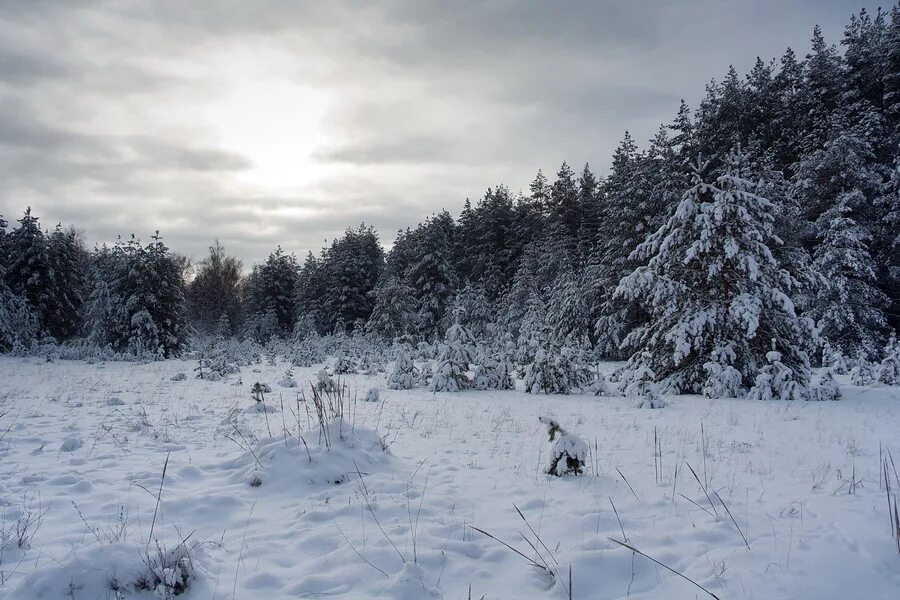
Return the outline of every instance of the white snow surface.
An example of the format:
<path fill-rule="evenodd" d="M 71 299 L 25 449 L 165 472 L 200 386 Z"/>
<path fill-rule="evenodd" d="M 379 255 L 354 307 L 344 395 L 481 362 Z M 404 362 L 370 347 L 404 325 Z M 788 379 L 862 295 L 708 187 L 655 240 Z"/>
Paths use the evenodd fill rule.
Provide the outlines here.
<path fill-rule="evenodd" d="M 383 391 L 378 402 L 363 402 L 365 389 L 384 386 L 384 376 L 346 374 L 341 380 L 360 396 L 341 421 L 329 423 L 331 448 L 323 447 L 318 426 L 294 389 L 275 389 L 265 401 L 278 412 L 254 412 L 249 383 L 233 385 L 239 378 L 171 380 L 175 374 L 192 370 L 191 362 L 171 360 L 147 364 L 61 361 L 0 357 L 0 600 L 158 598 L 162 593 L 127 587 L 147 569 L 141 557 L 150 538 L 172 552 L 186 538 L 194 571 L 184 600 L 317 598 L 454 599 L 476 599 L 566 599 L 570 565 L 573 599 L 710 598 L 692 584 L 609 540 L 626 541 L 725 599 L 900 599 L 900 565 L 880 480 L 880 455 L 890 450 L 900 463 L 900 387 L 852 386 L 848 375 L 836 375 L 843 399 L 835 402 L 796 402 L 669 396 L 664 411 L 634 409 L 633 398 L 585 395 L 530 395 L 520 391 L 469 391 L 434 394 L 423 389 Z M 549 414 L 589 443 L 584 477 L 545 475 L 551 445 L 537 416 Z M 561 574 L 554 578 L 472 527 L 482 529 Z M 279 381 L 289 364 L 259 365 L 253 381 Z M 302 390 L 322 365 L 293 369 Z M 16 543 L 16 524 L 32 517 L 26 544 Z M 168 463 L 158 510 L 156 496 L 167 457 Z M 707 485 L 714 509 L 688 467 Z M 119 596 L 109 588 L 113 577 L 119 582 Z M 528 535 L 543 559 L 521 538 Z M 606 376 L 618 365 L 603 364 Z"/>

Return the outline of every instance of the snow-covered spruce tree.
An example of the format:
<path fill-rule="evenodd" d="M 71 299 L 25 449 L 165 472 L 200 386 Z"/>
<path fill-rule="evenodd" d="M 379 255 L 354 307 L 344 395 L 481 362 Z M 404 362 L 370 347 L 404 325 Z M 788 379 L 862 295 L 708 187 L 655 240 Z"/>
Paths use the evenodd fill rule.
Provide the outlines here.
<path fill-rule="evenodd" d="M 498 358 L 491 350 L 483 345 L 480 345 L 476 354 L 474 376 L 472 387 L 479 390 L 513 390 L 515 386 L 508 366 L 502 357 Z"/>
<path fill-rule="evenodd" d="M 457 392 L 469 388 L 471 384 L 467 374 L 469 365 L 473 360 L 473 340 L 470 332 L 460 324 L 458 313 L 455 323 L 447 330 L 444 341 L 441 345 L 433 377 L 427 389 L 432 392 Z"/>
<path fill-rule="evenodd" d="M 82 325 L 81 318 L 88 257 L 79 240 L 78 234 L 73 230 L 64 230 L 58 224 L 48 239 L 48 255 L 51 274 L 48 293 L 51 299 L 45 319 L 46 330 L 57 340 L 62 341 L 71 338 L 79 332 Z"/>
<path fill-rule="evenodd" d="M 629 361 L 628 367 L 625 369 L 621 383 L 623 393 L 626 397 L 633 398 L 635 408 L 653 409 L 664 408 L 667 404 L 658 393 L 658 386 L 654 382 L 656 378 L 654 373 L 650 366 L 652 362 L 652 355 L 648 352 L 642 352 L 632 357 Z"/>
<path fill-rule="evenodd" d="M 824 339 L 822 351 L 822 366 L 830 369 L 833 374 L 846 375 L 849 371 L 847 360 L 839 348 L 834 348 Z"/>
<path fill-rule="evenodd" d="M 417 304 L 414 290 L 401 279 L 394 276 L 387 276 L 379 283 L 374 292 L 375 296 L 375 303 L 371 316 L 366 324 L 366 332 L 376 335 L 386 340 L 402 339 L 414 333 L 416 329 Z"/>
<path fill-rule="evenodd" d="M 812 387 L 807 399 L 819 401 L 835 401 L 840 400 L 842 395 L 830 369 L 827 369 L 819 375 L 818 379 Z"/>
<path fill-rule="evenodd" d="M 100 347 L 108 346 L 115 351 L 131 353 L 142 358 L 179 356 L 186 344 L 188 332 L 181 268 L 157 233 L 145 248 L 133 237 L 127 242 L 119 242 L 110 250 L 104 248 L 95 253 L 94 259 L 92 292 L 89 300 L 87 329 L 90 341 Z"/>
<path fill-rule="evenodd" d="M 553 444 L 550 454 L 551 462 L 546 472 L 548 475 L 561 476 L 570 474 L 579 475 L 583 473 L 589 450 L 587 442 L 577 435 L 565 431 L 555 419 L 545 416 L 540 416 L 539 421 L 546 426 L 549 439 Z"/>
<path fill-rule="evenodd" d="M 878 381 L 886 385 L 900 385 L 900 345 L 897 341 L 896 336 L 893 332 L 884 351 L 884 357 L 879 367 L 878 374 Z"/>
<path fill-rule="evenodd" d="M 880 176 L 875 168 L 871 145 L 861 133 L 838 115 L 831 120 L 831 130 L 824 146 L 808 154 L 799 162 L 795 178 L 795 193 L 805 208 L 807 218 L 814 222 L 817 234 L 813 254 L 813 268 L 821 274 L 825 283 L 809 306 L 809 314 L 816 322 L 823 337 L 849 357 L 862 351 L 870 361 L 878 355 L 889 333 L 886 312 L 889 298 L 879 289 L 877 279 L 878 267 L 871 251 L 874 201 L 879 189 Z"/>
<path fill-rule="evenodd" d="M 33 316 L 40 331 L 44 332 L 53 301 L 51 294 L 53 272 L 50 261 L 48 241 L 40 227 L 38 218 L 33 216 L 29 206 L 18 226 L 5 236 L 4 244 L 6 273 L 5 281 L 12 293 L 20 298 L 26 303 L 28 310 Z"/>
<path fill-rule="evenodd" d="M 854 362 L 854 365 L 850 372 L 850 378 L 852 383 L 857 386 L 867 386 L 872 384 L 875 380 L 875 371 L 872 364 L 869 361 L 863 351 L 860 350 Z"/>
<path fill-rule="evenodd" d="M 621 281 L 615 294 L 643 302 L 651 319 L 628 334 L 625 343 L 650 354 L 639 359 L 654 372 L 663 392 L 699 393 L 730 366 L 740 373 L 742 386 L 749 387 L 764 364 L 771 340 L 776 338 L 783 362 L 802 386 L 809 380 L 807 349 L 815 335 L 811 321 L 798 316 L 788 295 L 796 282 L 775 260 L 768 245 L 780 242 L 772 233 L 773 207 L 769 201 L 753 193 L 754 184 L 747 178 L 745 156 L 738 148 L 726 157 L 724 173 L 712 185 L 703 181 L 702 174 L 708 166 L 698 161 L 694 171 L 692 187 L 685 193 L 672 218 L 635 250 L 635 260 L 650 259 Z"/>
<path fill-rule="evenodd" d="M 749 391 L 749 398 L 759 400 L 805 400 L 810 392 L 806 387 L 806 381 L 802 384 L 798 382 L 793 371 L 781 361 L 782 355 L 776 349 L 776 340 L 772 339 L 772 348 L 766 355 L 768 364 L 761 369 L 755 380 L 755 384 Z"/>
<path fill-rule="evenodd" d="M 526 366 L 524 380 L 526 392 L 534 394 L 569 394 L 576 390 L 582 389 L 590 383 L 591 373 L 581 361 L 581 354 L 569 338 L 561 343 L 557 342 L 554 334 L 545 328 L 539 339 L 539 345 L 532 362 Z"/>
<path fill-rule="evenodd" d="M 387 388 L 396 390 L 411 389 L 417 386 L 419 382 L 418 377 L 417 370 L 406 348 L 400 347 L 397 352 L 393 370 L 388 377 L 387 382 Z"/>
<path fill-rule="evenodd" d="M 12 293 L 6 285 L 3 276 L 4 266 L 0 263 L 0 352 L 18 350 L 28 348 L 36 337 L 38 332 L 36 320 L 30 311 L 24 299 Z"/>

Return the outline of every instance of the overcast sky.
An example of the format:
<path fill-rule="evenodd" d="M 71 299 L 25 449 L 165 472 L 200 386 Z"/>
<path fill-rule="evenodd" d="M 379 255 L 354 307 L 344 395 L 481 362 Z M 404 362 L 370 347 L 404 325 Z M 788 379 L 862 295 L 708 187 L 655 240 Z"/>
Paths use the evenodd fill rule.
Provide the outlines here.
<path fill-rule="evenodd" d="M 0 0 L 0 212 L 12 223 L 29 204 L 48 229 L 58 222 L 77 224 L 94 244 L 133 232 L 145 239 L 158 227 L 172 249 L 200 258 L 215 237 L 249 264 L 264 258 L 278 244 L 301 255 L 364 220 L 378 227 L 387 246 L 399 227 L 411 226 L 443 207 L 457 215 L 466 197 L 477 199 L 488 186 L 505 183 L 515 191 L 527 187 L 539 167 L 552 175 L 564 159 L 578 171 L 587 160 L 598 174 L 605 174 L 611 153 L 627 128 L 644 145 L 660 123 L 671 121 L 682 97 L 695 107 L 709 78 L 720 78 L 732 63 L 744 74 L 757 57 L 778 58 L 789 45 L 805 56 L 813 24 L 820 24 L 829 40 L 837 43 L 851 12 L 879 5 L 865 0 L 721 0 L 553 2 L 487 2 L 235 0 L 111 1 L 69 0 Z"/>

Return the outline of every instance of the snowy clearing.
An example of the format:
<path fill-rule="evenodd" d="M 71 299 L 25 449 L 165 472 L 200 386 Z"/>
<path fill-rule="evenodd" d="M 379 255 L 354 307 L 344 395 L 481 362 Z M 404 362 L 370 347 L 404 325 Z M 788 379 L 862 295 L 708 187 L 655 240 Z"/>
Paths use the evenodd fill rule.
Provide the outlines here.
<path fill-rule="evenodd" d="M 579 599 L 712 597 L 698 587 L 611 540 L 622 541 L 683 574 L 719 598 L 900 598 L 900 555 L 892 538 L 880 464 L 888 451 L 900 462 L 900 388 L 851 386 L 848 377 L 837 377 L 845 399 L 837 402 L 768 402 L 675 396 L 660 411 L 634 408 L 633 399 L 586 396 L 533 396 L 520 391 L 443 393 L 386 389 L 385 376 L 346 375 L 343 380 L 358 397 L 323 447 L 310 403 L 297 403 L 301 389 L 307 398 L 320 366 L 293 370 L 299 388 L 279 387 L 286 365 L 256 365 L 219 381 L 172 379 L 179 372 L 191 373 L 195 363 L 175 360 L 144 364 L 0 358 L 0 598 L 155 598 L 182 592 L 179 582 L 190 580 L 183 598 L 450 598 L 569 598 Z M 552 447 L 540 417 L 548 414 L 590 444 L 584 476 L 546 476 Z M 264 410 L 255 410 L 250 387 L 257 381 L 271 385 Z M 371 387 L 380 388 L 379 401 L 363 401 Z M 521 551 L 519 555 L 474 527 Z"/>

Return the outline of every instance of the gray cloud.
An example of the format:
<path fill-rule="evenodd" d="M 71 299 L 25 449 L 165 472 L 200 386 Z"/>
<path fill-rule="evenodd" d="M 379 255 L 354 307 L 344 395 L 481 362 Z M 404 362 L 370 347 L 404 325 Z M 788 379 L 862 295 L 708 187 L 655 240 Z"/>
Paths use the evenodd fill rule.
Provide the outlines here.
<path fill-rule="evenodd" d="M 159 227 L 172 247 L 198 257 L 217 236 L 249 263 L 264 258 L 277 243 L 302 255 L 364 220 L 376 226 L 389 244 L 398 228 L 414 225 L 443 206 L 456 213 L 466 197 L 476 198 L 489 186 L 506 182 L 514 191 L 526 187 L 538 168 L 552 173 L 564 159 L 575 166 L 589 161 L 601 175 L 625 128 L 642 141 L 673 116 L 681 97 L 696 105 L 707 79 L 724 74 L 730 63 L 745 72 L 757 56 L 778 57 L 789 44 L 805 55 L 812 26 L 817 22 L 835 43 L 854 6 L 839 2 L 671 0 L 540 2 L 466 0 L 452 3 L 391 0 L 386 2 L 267 0 L 164 0 L 144 3 L 121 0 L 0 0 L 0 212 L 13 221 L 29 203 L 47 224 L 74 222 L 96 243 L 134 232 L 146 237 Z M 273 106 L 300 120 L 282 128 L 268 96 L 273 82 L 297 93 L 296 105 Z M 317 104 L 305 104 L 305 89 L 328 99 L 315 131 L 305 131 L 302 117 Z M 874 10 L 875 2 L 859 0 L 858 4 Z M 273 168 L 280 177 L 267 182 Z"/>

